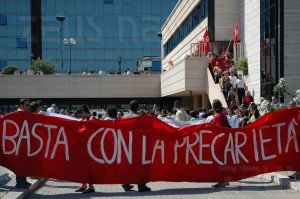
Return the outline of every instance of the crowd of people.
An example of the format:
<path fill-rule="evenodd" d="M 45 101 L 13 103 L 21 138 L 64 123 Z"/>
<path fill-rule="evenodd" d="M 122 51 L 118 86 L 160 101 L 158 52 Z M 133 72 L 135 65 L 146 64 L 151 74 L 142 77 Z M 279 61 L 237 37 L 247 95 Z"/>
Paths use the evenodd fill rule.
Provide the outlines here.
<path fill-rule="evenodd" d="M 125 118 L 129 118 L 138 117 L 144 115 L 152 115 L 163 121 L 166 119 L 181 122 L 211 123 L 217 126 L 222 126 L 232 128 L 244 127 L 260 118 L 259 106 L 253 102 L 253 99 L 249 98 L 251 100 L 243 100 L 240 106 L 235 106 L 224 108 L 218 99 L 214 100 L 212 104 L 212 109 L 207 111 L 202 109 L 190 111 L 186 108 L 183 108 L 181 101 L 177 100 L 174 103 L 174 109 L 171 111 L 157 107 L 152 111 L 146 111 L 145 109 L 141 109 L 138 101 L 132 100 L 129 104 L 129 110 L 125 113 L 121 110 L 119 110 L 116 106 L 110 105 L 106 108 L 106 116 L 103 120 L 115 120 Z M 95 111 L 91 113 L 87 105 L 80 106 L 76 111 L 68 111 L 64 109 L 59 110 L 57 105 L 53 104 L 44 111 L 42 110 L 41 101 L 31 101 L 28 99 L 20 99 L 18 106 L 19 106 L 18 111 L 25 111 L 33 113 L 65 118 L 75 120 L 89 120 L 102 119 L 102 115 L 100 115 Z M 83 183 L 75 192 L 90 193 L 95 192 L 94 184 Z M 16 188 L 27 188 L 32 185 L 28 182 L 27 183 L 26 177 L 20 176 L 16 176 Z M 151 191 L 151 188 L 147 187 L 146 182 L 138 185 L 138 191 L 142 192 Z M 212 186 L 215 187 L 225 187 L 230 184 L 224 180 Z M 121 187 L 126 191 L 131 191 L 134 186 L 130 184 L 125 184 Z M 279 106 L 278 100 L 274 95 L 272 98 L 272 102 L 274 106 Z M 300 173 L 298 171 L 289 178 L 296 179 L 300 179 Z M 296 107 L 296 103 L 291 103 L 290 108 Z"/>
<path fill-rule="evenodd" d="M 156 72 L 146 71 L 131 71 L 129 70 L 131 69 L 127 68 L 123 71 L 112 71 L 106 72 L 105 70 L 101 69 L 100 69 L 98 73 L 94 70 L 85 69 L 82 73 L 77 73 L 80 74 L 81 74 L 85 76 L 93 76 L 97 75 L 101 76 L 112 75 L 128 75 L 135 74 L 133 75 L 144 74 L 157 74 L 157 70 Z M 16 76 L 23 75 L 35 75 L 35 72 L 31 69 L 30 69 L 27 71 L 22 71 L 19 69 L 18 69 L 12 74 Z M 44 75 L 44 71 L 42 70 L 38 70 L 36 74 L 37 75 Z M 61 73 L 60 72 L 56 72 L 55 75 L 61 75 Z M 69 71 L 65 74 L 69 74 L 70 76 L 71 72 Z M 0 73 L 1 76 L 3 74 L 1 70 Z"/>

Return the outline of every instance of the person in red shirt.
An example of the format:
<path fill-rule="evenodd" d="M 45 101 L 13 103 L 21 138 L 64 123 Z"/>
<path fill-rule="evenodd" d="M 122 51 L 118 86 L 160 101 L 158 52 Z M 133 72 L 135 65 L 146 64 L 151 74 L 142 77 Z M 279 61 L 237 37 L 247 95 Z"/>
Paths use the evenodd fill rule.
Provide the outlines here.
<path fill-rule="evenodd" d="M 215 112 L 214 118 L 211 123 L 217 126 L 229 127 L 229 125 L 227 117 L 223 112 L 223 109 L 222 104 L 219 99 L 215 99 L 214 101 L 213 99 L 212 107 Z M 218 182 L 218 183 L 212 186 L 213 187 L 225 187 L 229 185 L 229 181 L 228 183 L 225 179 L 221 182 Z"/>
<path fill-rule="evenodd" d="M 223 113 L 223 109 L 222 104 L 220 101 L 221 100 L 216 99 L 214 100 L 213 101 L 212 107 L 215 112 L 214 118 L 211 123 L 217 126 L 221 126 L 226 127 L 230 126 L 228 124 L 227 116 Z"/>
<path fill-rule="evenodd" d="M 253 102 L 253 97 L 251 95 L 250 91 L 247 91 L 245 98 L 244 96 L 245 105 L 246 107 L 244 108 L 248 108 L 250 103 Z"/>

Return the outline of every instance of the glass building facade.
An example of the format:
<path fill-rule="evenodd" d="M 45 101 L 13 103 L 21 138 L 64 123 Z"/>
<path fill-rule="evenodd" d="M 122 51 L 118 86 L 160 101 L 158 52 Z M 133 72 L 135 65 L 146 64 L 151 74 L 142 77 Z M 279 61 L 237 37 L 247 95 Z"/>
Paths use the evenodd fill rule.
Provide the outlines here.
<path fill-rule="evenodd" d="M 18 66 L 21 68 L 27 69 L 30 64 L 31 44 L 31 29 L 30 25 L 31 21 L 30 1 L 10 0 L 1 0 L 0 3 L 0 70 L 7 65 L 13 65 Z"/>
<path fill-rule="evenodd" d="M 34 53 L 36 57 L 41 57 L 44 59 L 50 59 L 56 66 L 57 71 L 67 72 L 71 61 L 72 72 L 81 72 L 86 69 L 91 70 L 98 71 L 102 69 L 108 72 L 118 70 L 120 60 L 121 69 L 130 68 L 132 71 L 136 69 L 137 60 L 145 56 L 160 56 L 161 52 L 160 39 L 157 34 L 178 0 L 69 0 L 62 1 L 60 0 L 24 0 L 20 1 L 4 0 L 0 4 L 0 68 L 6 65 L 16 65 L 20 67 L 24 70 L 30 65 L 30 60 L 31 50 L 37 45 L 31 45 L 31 39 L 35 33 L 31 31 L 32 27 L 32 16 L 40 15 L 40 25 L 41 33 L 34 36 L 40 37 L 41 45 L 40 53 Z M 74 37 L 77 41 L 75 46 L 65 46 L 62 39 Z M 66 17 L 62 23 L 55 18 L 58 14 L 62 14 Z M 35 7 L 30 4 L 36 4 L 37 1 L 41 3 Z M 62 37 L 60 37 L 60 29 L 62 26 Z M 36 42 L 40 39 L 33 39 Z M 61 60 L 61 50 L 62 52 L 62 63 Z"/>
<path fill-rule="evenodd" d="M 260 3 L 261 12 L 260 27 L 261 54 L 260 58 L 261 62 L 261 96 L 267 99 L 271 99 L 273 92 L 274 87 L 278 82 L 281 77 L 283 77 L 283 56 L 282 31 L 282 25 L 280 25 L 282 22 L 281 16 L 283 16 L 282 9 L 283 9 L 281 0 L 261 0 Z"/>

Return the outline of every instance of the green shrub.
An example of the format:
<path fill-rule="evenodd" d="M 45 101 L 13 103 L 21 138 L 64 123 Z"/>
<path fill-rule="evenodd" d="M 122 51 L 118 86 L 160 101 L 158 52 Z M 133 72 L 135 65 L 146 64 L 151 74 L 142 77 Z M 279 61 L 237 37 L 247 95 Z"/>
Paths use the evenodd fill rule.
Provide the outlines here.
<path fill-rule="evenodd" d="M 6 66 L 2 71 L 3 74 L 8 74 L 6 75 L 14 74 L 15 71 L 20 70 L 20 68 L 16 66 L 10 65 L 8 66 Z"/>
<path fill-rule="evenodd" d="M 242 71 L 244 75 L 248 75 L 248 62 L 247 58 L 243 58 L 239 60 L 235 63 L 235 65 L 237 70 Z"/>
<path fill-rule="evenodd" d="M 40 59 L 36 59 L 38 60 L 34 60 L 33 63 L 30 68 L 31 69 L 33 70 L 36 75 L 38 71 L 41 70 L 43 71 L 43 74 L 54 74 L 55 70 L 55 65 L 51 62 L 49 61 L 51 60 L 44 59 L 46 60 Z"/>

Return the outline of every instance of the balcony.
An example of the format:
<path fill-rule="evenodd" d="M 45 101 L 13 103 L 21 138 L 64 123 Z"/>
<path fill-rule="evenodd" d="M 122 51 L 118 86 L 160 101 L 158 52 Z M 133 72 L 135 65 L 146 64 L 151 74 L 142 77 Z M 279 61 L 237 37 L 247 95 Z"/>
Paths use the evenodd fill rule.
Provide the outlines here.
<path fill-rule="evenodd" d="M 60 76 L 52 75 L 20 75 L 16 76 L 12 75 L 4 75 L 0 76 L 0 98 L 4 99 L 17 98 L 92 98 L 138 98 L 157 97 L 161 97 L 160 86 L 160 74 L 122 75 L 92 76 L 86 76 L 73 74 L 71 75 L 58 75 Z"/>
<path fill-rule="evenodd" d="M 208 63 L 205 57 L 186 57 L 174 66 L 169 68 L 161 74 L 161 93 L 162 97 L 171 96 L 191 96 L 191 94 L 196 95 L 200 95 L 206 93 L 207 83 L 207 71 Z"/>

